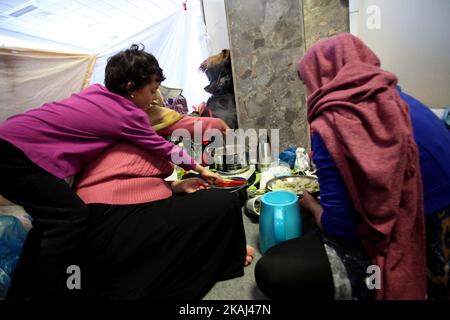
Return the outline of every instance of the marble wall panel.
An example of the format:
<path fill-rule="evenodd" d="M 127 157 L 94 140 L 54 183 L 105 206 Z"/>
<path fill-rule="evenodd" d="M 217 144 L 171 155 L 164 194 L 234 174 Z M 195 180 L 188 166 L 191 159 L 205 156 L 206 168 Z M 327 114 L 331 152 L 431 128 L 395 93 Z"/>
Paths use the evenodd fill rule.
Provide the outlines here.
<path fill-rule="evenodd" d="M 331 30 L 338 31 L 348 28 L 348 18 L 346 27 L 341 25 L 345 19 L 336 17 L 336 11 L 339 16 L 345 11 L 345 4 L 336 0 L 325 1 L 315 0 L 248 0 L 244 1 L 236 0 L 225 0 L 233 70 L 233 76 L 239 127 L 245 129 L 251 128 L 260 129 L 279 129 L 280 152 L 289 146 L 302 146 L 309 147 L 309 129 L 306 117 L 306 103 L 304 87 L 299 79 L 296 68 L 297 63 L 304 53 L 307 44 L 329 34 Z M 321 27 L 311 27 L 305 23 L 313 25 L 323 23 Z M 320 14 L 324 10 L 323 15 L 331 18 L 323 18 Z"/>
<path fill-rule="evenodd" d="M 349 7 L 348 0 L 303 0 L 303 7 L 305 31 L 306 47 L 308 48 L 318 40 L 338 34 L 342 32 L 349 32 Z"/>

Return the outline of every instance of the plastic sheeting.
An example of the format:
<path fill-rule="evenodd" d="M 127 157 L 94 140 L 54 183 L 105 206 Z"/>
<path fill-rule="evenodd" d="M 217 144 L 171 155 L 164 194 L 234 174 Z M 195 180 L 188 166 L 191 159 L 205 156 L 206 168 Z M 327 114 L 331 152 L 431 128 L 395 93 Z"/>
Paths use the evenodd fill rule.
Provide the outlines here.
<path fill-rule="evenodd" d="M 20 256 L 22 247 L 26 237 L 27 232 L 19 220 L 13 216 L 0 215 L 0 299 L 4 299 L 9 288 L 12 276 Z"/>
<path fill-rule="evenodd" d="M 65 98 L 74 92 L 79 91 L 88 84 L 95 61 L 95 55 L 78 54 L 55 52 L 16 48 L 0 48 L 0 99 L 1 103 L 0 112 L 0 121 L 4 120 L 11 115 L 19 113 L 29 109 L 38 107 L 49 100 L 56 100 Z"/>
<path fill-rule="evenodd" d="M 81 53 L 69 53 L 17 48 L 0 48 L 0 122 L 12 115 L 40 106 L 46 102 L 64 99 L 73 93 L 78 92 L 90 83 L 104 83 L 104 71 L 108 57 L 120 51 L 128 48 L 134 43 L 141 43 L 145 45 L 145 50 L 155 55 L 164 71 L 167 80 L 163 81 L 164 86 L 182 88 L 191 112 L 193 105 L 197 105 L 207 100 L 210 95 L 202 89 L 208 84 L 207 76 L 198 70 L 199 66 L 208 55 L 206 30 L 202 19 L 199 1 L 190 1 L 185 12 L 180 4 L 179 11 L 118 44 L 96 55 Z"/>
<path fill-rule="evenodd" d="M 145 50 L 153 54 L 158 60 L 164 72 L 166 79 L 163 83 L 164 86 L 182 88 L 184 97 L 186 98 L 189 109 L 192 111 L 192 106 L 197 105 L 207 100 L 210 95 L 204 91 L 204 87 L 209 83 L 205 74 L 198 70 L 201 63 L 208 57 L 207 40 L 207 33 L 201 15 L 199 2 L 191 1 L 188 4 L 187 11 L 180 9 L 180 11 L 155 24 L 109 49 L 97 55 L 97 59 L 93 73 L 93 77 L 90 83 L 104 83 L 104 70 L 109 57 L 122 50 L 129 48 L 133 43 L 137 44 L 141 43 L 145 46 Z"/>

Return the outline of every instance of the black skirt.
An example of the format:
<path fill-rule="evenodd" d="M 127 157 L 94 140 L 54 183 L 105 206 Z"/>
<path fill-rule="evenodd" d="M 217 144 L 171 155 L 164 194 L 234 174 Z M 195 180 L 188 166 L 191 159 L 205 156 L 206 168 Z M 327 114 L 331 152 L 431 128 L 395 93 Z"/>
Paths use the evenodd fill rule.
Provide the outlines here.
<path fill-rule="evenodd" d="M 191 194 L 175 195 L 168 199 L 145 204 L 121 205 L 92 204 L 88 206 L 91 213 L 85 247 L 85 257 L 82 272 L 82 290 L 87 297 L 95 299 L 142 299 L 165 300 L 192 300 L 201 299 L 212 287 L 216 281 L 242 276 L 246 252 L 246 243 L 241 210 L 236 197 L 228 192 L 219 190 L 202 190 Z"/>

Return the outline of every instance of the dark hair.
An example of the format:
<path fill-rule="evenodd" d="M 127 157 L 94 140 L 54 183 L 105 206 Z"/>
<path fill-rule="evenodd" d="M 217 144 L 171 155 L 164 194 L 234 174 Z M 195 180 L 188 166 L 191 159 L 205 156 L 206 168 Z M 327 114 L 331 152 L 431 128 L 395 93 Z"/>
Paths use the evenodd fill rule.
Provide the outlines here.
<path fill-rule="evenodd" d="M 105 85 L 108 90 L 122 96 L 126 96 L 130 93 L 126 86 L 128 82 L 132 82 L 135 86 L 131 90 L 136 90 L 142 88 L 153 79 L 157 81 L 162 82 L 165 78 L 156 58 L 151 54 L 144 51 L 144 44 L 141 49 L 139 45 L 133 44 L 129 49 L 120 52 L 108 58 L 105 70 Z"/>

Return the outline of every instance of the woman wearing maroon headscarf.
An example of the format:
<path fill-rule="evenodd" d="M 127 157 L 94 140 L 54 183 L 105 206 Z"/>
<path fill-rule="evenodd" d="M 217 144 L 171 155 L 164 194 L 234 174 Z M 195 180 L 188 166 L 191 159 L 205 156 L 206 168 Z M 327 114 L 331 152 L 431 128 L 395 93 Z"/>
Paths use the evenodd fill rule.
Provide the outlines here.
<path fill-rule="evenodd" d="M 444 258 L 446 244 L 435 239 L 440 227 L 445 225 L 444 218 L 449 219 L 450 193 L 450 170 L 446 164 L 450 159 L 450 137 L 437 117 L 418 101 L 400 91 L 395 75 L 380 68 L 380 60 L 360 39 L 345 33 L 316 43 L 308 50 L 298 65 L 299 74 L 307 89 L 308 99 L 308 120 L 314 133 L 312 138 L 313 160 L 316 166 L 321 190 L 320 204 L 306 192 L 300 203 L 305 210 L 311 212 L 321 230 L 316 234 L 288 241 L 272 248 L 256 265 L 256 280 L 262 291 L 272 298 L 290 296 L 347 299 L 426 299 L 427 286 L 424 213 L 427 213 L 427 242 L 440 250 L 439 263 L 448 266 L 448 257 Z M 428 235 L 428 216 L 433 227 Z M 440 219 L 435 214 L 438 210 Z"/>

